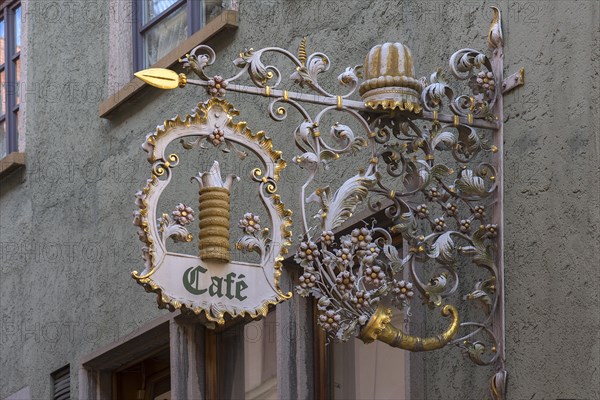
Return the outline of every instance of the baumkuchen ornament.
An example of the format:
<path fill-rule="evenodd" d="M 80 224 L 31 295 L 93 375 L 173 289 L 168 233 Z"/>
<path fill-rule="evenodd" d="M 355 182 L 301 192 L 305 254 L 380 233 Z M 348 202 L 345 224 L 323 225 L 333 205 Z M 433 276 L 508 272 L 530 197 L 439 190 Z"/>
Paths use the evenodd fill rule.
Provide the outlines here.
<path fill-rule="evenodd" d="M 364 70 L 365 81 L 360 85 L 359 92 L 366 106 L 373 109 L 377 108 L 407 110 L 418 114 L 422 109 L 419 100 L 423 85 L 420 81 L 415 78 L 412 55 L 410 49 L 401 43 L 386 43 L 372 48 L 365 59 Z"/>

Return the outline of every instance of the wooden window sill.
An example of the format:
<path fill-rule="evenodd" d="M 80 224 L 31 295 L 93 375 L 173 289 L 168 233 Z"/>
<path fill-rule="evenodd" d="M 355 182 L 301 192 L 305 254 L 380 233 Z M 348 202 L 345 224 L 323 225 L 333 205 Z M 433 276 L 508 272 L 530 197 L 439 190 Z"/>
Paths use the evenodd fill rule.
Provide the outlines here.
<path fill-rule="evenodd" d="M 198 45 L 204 43 L 220 32 L 227 29 L 238 27 L 238 11 L 226 10 L 216 17 L 157 62 L 150 68 L 168 68 L 176 64 L 179 59 Z M 99 116 L 102 118 L 110 118 L 111 114 L 150 86 L 138 79 L 134 78 L 115 93 L 100 103 L 99 108 Z"/>
<path fill-rule="evenodd" d="M 0 159 L 0 178 L 2 178 L 18 168 L 25 166 L 25 153 L 21 152 L 13 152 Z"/>

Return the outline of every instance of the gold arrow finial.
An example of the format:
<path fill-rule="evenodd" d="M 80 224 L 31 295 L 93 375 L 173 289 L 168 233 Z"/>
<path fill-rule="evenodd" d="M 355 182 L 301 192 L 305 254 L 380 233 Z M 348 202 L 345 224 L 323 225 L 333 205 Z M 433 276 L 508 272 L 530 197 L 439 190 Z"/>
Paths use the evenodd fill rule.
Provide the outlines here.
<path fill-rule="evenodd" d="M 162 89 L 174 89 L 180 86 L 180 82 L 179 75 L 175 72 L 167 69 L 159 68 L 151 68 L 136 72 L 134 75 L 135 76 L 144 82 L 152 86 Z"/>

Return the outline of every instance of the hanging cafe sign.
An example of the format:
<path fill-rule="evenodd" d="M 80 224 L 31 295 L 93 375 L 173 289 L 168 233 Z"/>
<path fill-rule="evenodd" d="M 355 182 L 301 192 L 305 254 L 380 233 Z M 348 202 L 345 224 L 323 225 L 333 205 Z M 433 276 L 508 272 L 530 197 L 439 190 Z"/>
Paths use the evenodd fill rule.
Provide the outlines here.
<path fill-rule="evenodd" d="M 194 115 L 167 121 L 146 137 L 143 147 L 152 166 L 152 174 L 145 187 L 136 194 L 138 208 L 134 222 L 139 228 L 139 237 L 145 244 L 143 251 L 145 267 L 143 273 L 133 272 L 133 277 L 148 290 L 157 293 L 159 305 L 173 309 L 183 308 L 198 314 L 203 312 L 207 320 L 223 324 L 227 313 L 232 317 L 248 314 L 252 317 L 266 316 L 269 306 L 290 297 L 290 293 L 283 293 L 279 287 L 279 276 L 291 233 L 289 229 L 291 212 L 285 208 L 276 192 L 280 172 L 286 165 L 280 152 L 273 149 L 271 140 L 261 132 L 254 134 L 242 123 L 233 123 L 233 117 L 238 113 L 225 101 L 215 97 L 200 105 Z M 254 168 L 252 178 L 256 183 L 256 192 L 266 209 L 266 214 L 274 229 L 261 229 L 259 214 L 247 213 L 241 217 L 240 226 L 245 234 L 236 245 L 242 250 L 260 253 L 260 262 L 255 264 L 232 261 L 230 254 L 230 190 L 240 178 L 234 175 L 222 176 L 219 164 L 216 160 L 209 171 L 201 171 L 193 178 L 199 186 L 198 213 L 191 206 L 181 203 L 176 205 L 170 213 L 161 213 L 158 208 L 159 199 L 171 181 L 180 158 L 175 154 L 166 154 L 167 146 L 174 141 L 181 141 L 185 149 L 197 147 L 216 146 L 233 151 L 242 159 L 248 154 L 239 148 L 244 148 L 255 154 L 264 165 L 264 169 Z M 198 254 L 190 255 L 169 251 L 169 239 L 178 242 L 188 242 L 194 240 L 187 227 L 198 218 L 199 222 Z"/>
<path fill-rule="evenodd" d="M 147 136 L 143 146 L 152 168 L 146 186 L 136 194 L 138 208 L 134 217 L 143 246 L 144 270 L 131 276 L 147 290 L 157 293 L 159 306 L 201 314 L 218 325 L 238 316 L 265 317 L 269 307 L 291 297 L 279 287 L 283 259 L 291 242 L 291 214 L 277 193 L 279 176 L 286 163 L 264 132 L 252 133 L 245 122 L 233 122 L 238 113 L 225 98 L 228 91 L 271 98 L 269 116 L 277 122 L 287 119 L 286 105 L 296 109 L 303 119 L 292 135 L 301 153 L 293 157 L 293 162 L 308 172 L 300 191 L 300 239 L 294 258 L 302 269 L 296 292 L 318 298 L 318 322 L 330 339 L 347 340 L 355 336 L 368 343 L 378 340 L 409 351 L 428 351 L 455 344 L 474 364 L 494 366 L 490 389 L 494 399 L 505 399 L 504 319 L 502 213 L 503 94 L 523 84 L 523 70 L 503 80 L 503 44 L 500 11 L 493 6 L 494 18 L 487 37 L 491 55 L 472 49 L 461 49 L 450 56 L 449 72 L 467 86 L 467 94 L 457 94 L 441 68 L 427 78 L 416 79 L 411 51 L 401 43 L 388 43 L 372 48 L 361 67 L 347 68 L 337 79 L 348 90 L 342 96 L 330 93 L 317 82 L 320 75 L 330 69 L 330 59 L 323 53 L 308 54 L 305 38 L 296 54 L 277 47 L 243 51 L 233 63 L 241 70 L 233 77 L 210 76 L 206 70 L 216 61 L 213 49 L 201 44 L 179 61 L 199 79 L 164 69 L 146 69 L 135 74 L 144 82 L 163 89 L 173 89 L 191 84 L 204 87 L 211 98 L 199 104 L 194 114 L 169 120 Z M 185 149 L 215 147 L 244 158 L 250 150 L 263 164 L 244 179 L 252 180 L 265 211 L 250 209 L 235 217 L 244 236 L 234 244 L 238 250 L 259 253 L 259 263 L 236 262 L 230 256 L 231 191 L 240 177 L 222 174 L 217 160 L 209 171 L 200 171 L 194 178 L 199 187 L 198 205 L 178 203 L 170 210 L 159 209 L 159 198 L 171 181 L 180 157 L 166 152 L 168 144 L 178 141 Z M 418 297 L 449 320 L 446 329 L 428 337 L 414 336 L 390 324 L 394 307 L 409 317 L 411 304 Z M 361 150 L 370 152 L 368 163 L 335 189 L 315 186 L 315 174 L 341 157 Z M 337 232 L 363 202 L 374 212 L 382 210 L 392 223 L 390 229 L 366 222 L 342 236 Z M 309 94 L 279 89 L 283 77 L 276 65 L 264 65 L 260 57 L 269 52 L 285 55 L 296 68 L 290 79 Z M 347 125 L 336 123 L 325 133 L 319 122 L 331 112 L 340 112 L 357 121 L 365 133 L 357 134 Z M 168 250 L 172 242 L 195 240 L 187 227 L 199 220 L 198 252 L 190 255 Z M 314 118 L 301 104 L 313 103 L 323 107 Z M 315 218 L 307 218 L 309 205 L 316 202 L 320 210 Z M 247 74 L 254 86 L 234 83 Z M 479 277 L 469 289 L 464 282 L 471 274 Z M 400 235 L 404 244 L 398 249 L 391 239 Z M 471 320 L 462 319 L 458 311 L 464 309 Z M 478 312 L 471 312 L 471 304 L 480 306 Z M 361 100 L 352 100 L 357 90 Z"/>

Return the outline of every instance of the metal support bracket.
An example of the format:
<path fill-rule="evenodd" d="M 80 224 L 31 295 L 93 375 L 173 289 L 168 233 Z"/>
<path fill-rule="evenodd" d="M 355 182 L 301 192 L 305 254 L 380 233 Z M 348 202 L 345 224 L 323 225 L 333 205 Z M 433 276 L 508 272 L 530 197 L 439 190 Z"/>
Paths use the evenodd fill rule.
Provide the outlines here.
<path fill-rule="evenodd" d="M 523 67 L 521 67 L 518 73 L 514 73 L 505 79 L 502 84 L 502 94 L 506 94 L 519 87 L 524 85 L 525 81 L 524 77 L 525 71 Z"/>

